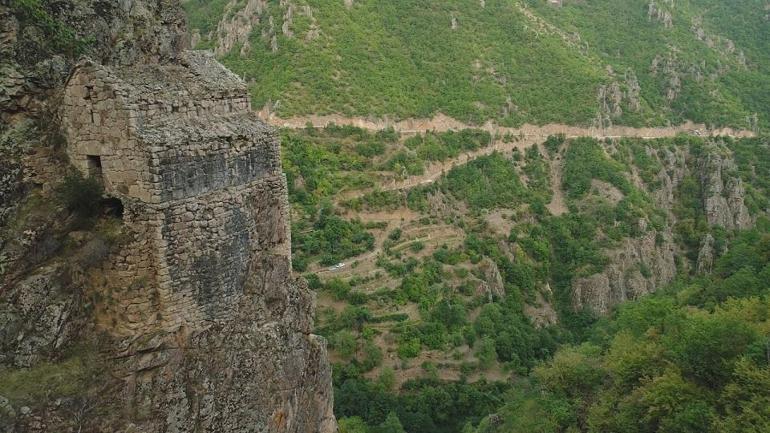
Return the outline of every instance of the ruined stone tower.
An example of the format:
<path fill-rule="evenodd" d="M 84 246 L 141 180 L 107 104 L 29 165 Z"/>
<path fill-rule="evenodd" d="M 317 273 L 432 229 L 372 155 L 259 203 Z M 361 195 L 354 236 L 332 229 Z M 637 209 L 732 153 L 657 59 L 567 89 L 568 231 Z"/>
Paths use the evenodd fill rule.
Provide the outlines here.
<path fill-rule="evenodd" d="M 103 184 L 106 194 L 121 202 L 124 231 L 130 239 L 91 278 L 93 288 L 99 295 L 96 316 L 100 328 L 117 340 L 112 370 L 124 389 L 114 404 L 125 408 L 122 418 L 143 432 L 330 432 L 337 429 L 332 412 L 331 379 L 323 341 L 311 334 L 314 300 L 304 281 L 292 278 L 286 181 L 281 169 L 278 140 L 273 130 L 259 121 L 251 109 L 244 83 L 207 53 L 187 51 L 172 62 L 110 67 L 84 60 L 75 67 L 66 84 L 61 112 L 69 159 L 83 174 L 95 177 Z"/>
<path fill-rule="evenodd" d="M 244 293 L 248 275 L 258 273 L 265 262 L 272 267 L 289 268 L 290 255 L 286 187 L 280 164 L 278 141 L 273 132 L 252 114 L 243 82 L 205 52 L 186 52 L 176 64 L 151 64 L 111 69 L 85 60 L 76 67 L 66 86 L 62 116 L 68 140 L 67 152 L 72 163 L 84 173 L 101 179 L 107 194 L 121 199 L 125 208 L 124 222 L 139 234 L 108 273 L 105 285 L 113 281 L 132 289 L 110 291 L 118 306 L 111 314 L 115 331 L 127 334 L 153 329 L 174 330 L 182 326 L 197 329 L 210 320 L 227 319 Z"/>

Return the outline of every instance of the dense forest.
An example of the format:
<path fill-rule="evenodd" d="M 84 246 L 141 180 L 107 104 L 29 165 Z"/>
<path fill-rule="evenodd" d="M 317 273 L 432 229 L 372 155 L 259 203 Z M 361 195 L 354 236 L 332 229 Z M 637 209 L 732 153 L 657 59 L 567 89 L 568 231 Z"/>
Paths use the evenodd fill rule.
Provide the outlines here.
<path fill-rule="evenodd" d="M 362 116 L 429 117 L 440 112 L 461 120 L 480 124 L 491 118 L 503 124 L 542 123 L 655 125 L 678 124 L 686 120 L 751 129 L 759 123 L 766 126 L 770 92 L 766 83 L 770 59 L 766 3 L 760 0 L 609 1 L 465 0 L 452 2 L 407 0 L 383 2 L 371 0 L 331 1 L 301 0 L 273 2 L 210 0 L 188 0 L 184 2 L 199 48 L 215 48 L 227 66 L 250 81 L 255 107 L 270 106 L 280 115 L 334 114 Z M 256 4 L 258 17 L 250 16 Z"/>

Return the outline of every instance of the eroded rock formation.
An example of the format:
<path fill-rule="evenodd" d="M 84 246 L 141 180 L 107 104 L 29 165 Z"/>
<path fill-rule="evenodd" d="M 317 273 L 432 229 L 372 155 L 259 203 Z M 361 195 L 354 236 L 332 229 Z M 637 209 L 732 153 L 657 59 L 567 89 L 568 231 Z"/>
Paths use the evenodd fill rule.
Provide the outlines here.
<path fill-rule="evenodd" d="M 62 26 L 74 29 L 73 42 L 96 35 L 84 51 L 61 53 L 33 35 L 43 30 L 24 16 L 31 11 L 1 7 L 3 51 L 14 55 L 1 66 L 15 72 L 0 85 L 3 119 L 1 164 L 12 168 L 3 179 L 4 215 L 13 220 L 0 238 L 0 365 L 6 368 L 69 368 L 72 382 L 41 395 L 0 397 L 0 432 L 332 432 L 337 429 L 332 410 L 331 379 L 324 341 L 311 334 L 315 298 L 303 280 L 292 277 L 286 182 L 281 170 L 277 135 L 251 112 L 245 84 L 208 54 L 185 51 L 182 16 L 176 1 L 73 1 L 42 11 Z M 111 218 L 90 229 L 74 229 L 67 211 L 54 203 L 52 189 L 70 169 L 99 180 L 121 219 Z M 43 47 L 39 60 L 26 56 L 27 50 Z"/>
<path fill-rule="evenodd" d="M 722 226 L 727 229 L 747 229 L 753 224 L 745 203 L 745 191 L 741 179 L 735 175 L 736 167 L 734 162 L 731 158 L 720 155 L 716 152 L 711 152 L 702 160 L 699 170 L 704 197 L 704 208 L 709 224 Z"/>
<path fill-rule="evenodd" d="M 675 247 L 671 234 L 650 231 L 642 237 L 626 239 L 618 248 L 606 252 L 608 264 L 604 271 L 584 278 L 578 278 L 573 283 L 573 303 L 577 309 L 588 307 L 595 312 L 605 314 L 614 306 L 629 299 L 634 299 L 652 292 L 673 280 L 676 274 Z"/>
<path fill-rule="evenodd" d="M 617 304 L 650 293 L 671 282 L 676 275 L 678 265 L 676 257 L 684 254 L 673 238 L 672 230 L 677 221 L 673 210 L 676 205 L 681 185 L 686 178 L 690 179 L 700 192 L 697 198 L 702 204 L 702 217 L 709 226 L 730 230 L 748 229 L 753 226 L 754 220 L 745 203 L 745 191 L 734 160 L 730 151 L 719 139 L 714 139 L 696 155 L 688 153 L 684 147 L 662 147 L 657 149 L 647 148 L 647 154 L 660 162 L 661 168 L 655 179 L 655 186 L 646 185 L 638 177 L 635 182 L 636 186 L 649 192 L 656 206 L 667 213 L 667 224 L 663 230 L 652 230 L 645 219 L 639 220 L 641 236 L 625 239 L 621 245 L 604 252 L 608 263 L 603 271 L 573 280 L 573 304 L 577 309 L 588 308 L 598 313 L 606 313 Z M 690 267 L 697 273 L 709 273 L 718 254 L 713 236 L 707 233 L 701 241 L 696 260 L 691 264 L 684 258 L 679 264 L 686 269 Z M 605 191 L 605 199 L 612 201 Z M 601 194 L 602 188 L 593 187 Z"/>

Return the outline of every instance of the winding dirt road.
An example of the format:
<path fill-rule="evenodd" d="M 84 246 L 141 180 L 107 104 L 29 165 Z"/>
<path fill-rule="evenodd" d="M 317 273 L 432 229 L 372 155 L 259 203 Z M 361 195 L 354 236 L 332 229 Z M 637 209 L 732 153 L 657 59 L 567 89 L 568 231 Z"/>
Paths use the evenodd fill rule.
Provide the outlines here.
<path fill-rule="evenodd" d="M 258 114 L 266 122 L 277 127 L 295 129 L 305 128 L 309 123 L 318 129 L 332 124 L 354 126 L 373 131 L 389 128 L 406 135 L 431 131 L 440 132 L 473 128 L 486 130 L 492 134 L 521 136 L 526 137 L 534 136 L 541 138 L 561 133 L 569 137 L 587 136 L 601 138 L 635 137 L 648 139 L 670 137 L 683 133 L 692 135 L 715 136 L 750 137 L 755 135 L 750 131 L 730 128 L 709 129 L 703 124 L 697 124 L 690 122 L 677 126 L 667 127 L 652 127 L 638 128 L 623 126 L 614 126 L 606 128 L 583 127 L 560 124 L 549 124 L 540 126 L 527 124 L 517 128 L 499 126 L 490 120 L 482 125 L 467 124 L 442 114 L 427 119 L 408 119 L 397 121 L 385 119 L 373 119 L 361 117 L 344 117 L 336 115 L 292 117 L 284 119 L 276 116 L 263 108 Z"/>
<path fill-rule="evenodd" d="M 317 128 L 322 128 L 332 124 L 353 126 L 373 131 L 391 128 L 403 135 L 422 133 L 426 131 L 442 132 L 472 128 L 485 130 L 494 137 L 492 145 L 473 151 L 464 153 L 453 159 L 427 164 L 424 174 L 391 181 L 380 185 L 377 190 L 384 191 L 404 190 L 435 182 L 444 174 L 456 166 L 465 164 L 479 157 L 496 152 L 507 154 L 517 149 L 522 151 L 535 144 L 542 144 L 550 135 L 563 134 L 569 138 L 589 136 L 599 139 L 628 137 L 646 139 L 673 137 L 682 134 L 707 136 L 754 137 L 754 132 L 730 128 L 708 129 L 705 125 L 688 122 L 679 126 L 638 128 L 623 126 L 614 126 L 606 128 L 583 127 L 560 124 L 549 124 L 540 126 L 526 124 L 518 128 L 499 126 L 490 120 L 481 126 L 467 124 L 447 116 L 440 114 L 428 119 L 408 119 L 397 121 L 385 119 L 372 119 L 360 117 L 344 117 L 336 115 L 294 117 L 284 119 L 276 116 L 263 108 L 258 114 L 267 123 L 279 128 L 300 129 L 311 125 Z M 376 189 L 369 188 L 344 192 L 338 196 L 342 201 L 362 197 Z M 551 203 L 555 211 L 563 211 L 564 203 Z M 506 142 L 502 138 L 506 136 L 515 138 Z"/>

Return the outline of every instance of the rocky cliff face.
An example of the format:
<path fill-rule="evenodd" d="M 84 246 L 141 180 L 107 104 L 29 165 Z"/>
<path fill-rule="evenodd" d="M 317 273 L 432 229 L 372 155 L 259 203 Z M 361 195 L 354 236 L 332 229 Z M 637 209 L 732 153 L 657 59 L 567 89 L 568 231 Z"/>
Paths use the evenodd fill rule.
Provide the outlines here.
<path fill-rule="evenodd" d="M 676 258 L 685 255 L 673 234 L 677 219 L 674 209 L 677 205 L 682 184 L 686 178 L 693 179 L 700 196 L 695 198 L 701 202 L 702 216 L 708 226 L 731 230 L 746 229 L 753 226 L 754 221 L 745 203 L 745 191 L 732 154 L 717 138 L 697 155 L 690 154 L 684 146 L 675 148 L 647 149 L 648 154 L 660 163 L 661 168 L 655 177 L 655 186 L 647 185 L 637 176 L 634 180 L 636 186 L 648 192 L 655 205 L 667 214 L 666 227 L 662 230 L 648 229 L 648 222 L 644 219 L 639 221 L 642 236 L 625 239 L 622 244 L 605 252 L 608 264 L 603 271 L 586 277 L 576 278 L 573 282 L 573 303 L 576 309 L 587 308 L 602 314 L 609 312 L 612 307 L 620 303 L 652 292 L 675 279 L 678 264 L 685 271 L 691 267 L 696 273 L 709 273 L 717 254 L 714 237 L 707 232 L 701 241 L 696 260 L 692 264 L 685 259 L 678 262 Z"/>
<path fill-rule="evenodd" d="M 630 299 L 634 299 L 652 292 L 673 280 L 676 274 L 675 247 L 671 233 L 659 233 L 653 230 L 638 238 L 626 239 L 620 247 L 606 252 L 609 263 L 603 272 L 577 279 L 573 284 L 573 303 L 576 308 L 589 308 L 597 313 L 606 314 L 613 306 Z"/>
<path fill-rule="evenodd" d="M 315 298 L 303 280 L 292 278 L 285 208 L 287 201 L 274 133 L 258 123 L 239 99 L 245 88 L 234 75 L 224 88 L 209 78 L 185 52 L 184 19 L 176 0 L 123 1 L 75 0 L 38 4 L 31 2 L 0 7 L 0 117 L 0 377 L 0 432 L 334 432 L 336 425 L 332 411 L 331 378 L 324 341 L 311 334 Z M 147 87 L 152 104 L 138 104 L 130 128 L 123 129 L 100 123 L 115 113 L 91 112 L 90 119 L 96 126 L 62 129 L 62 114 L 71 123 L 74 111 L 63 107 L 64 86 L 70 81 L 77 58 L 83 55 L 122 78 L 140 70 L 136 84 Z M 60 187 L 73 163 L 82 171 L 98 170 L 110 199 L 94 198 L 95 215 L 81 219 L 62 195 Z M 137 176 L 157 186 L 161 203 L 131 193 L 132 187 L 112 189 L 108 171 L 144 165 L 149 174 Z M 108 111 L 120 90 L 103 85 L 104 93 L 90 91 L 96 80 L 86 80 L 82 99 Z M 105 155 L 121 139 L 146 149 L 113 166 Z M 191 155 L 163 155 L 162 145 L 186 130 L 192 135 L 175 146 Z M 229 92 L 221 104 L 196 97 L 195 86 Z M 174 135 L 151 125 L 157 115 L 179 124 Z M 214 289 L 227 286 L 227 293 L 217 294 Z M 171 70 L 175 80 L 162 79 Z M 82 93 L 70 84 L 74 96 Z"/>
<path fill-rule="evenodd" d="M 698 169 L 700 173 L 700 179 L 703 190 L 704 209 L 709 224 L 723 227 L 730 230 L 735 229 L 747 229 L 753 224 L 745 203 L 745 191 L 741 179 L 736 176 L 736 167 L 734 161 L 728 156 L 721 155 L 715 151 L 711 151 L 701 160 Z"/>

